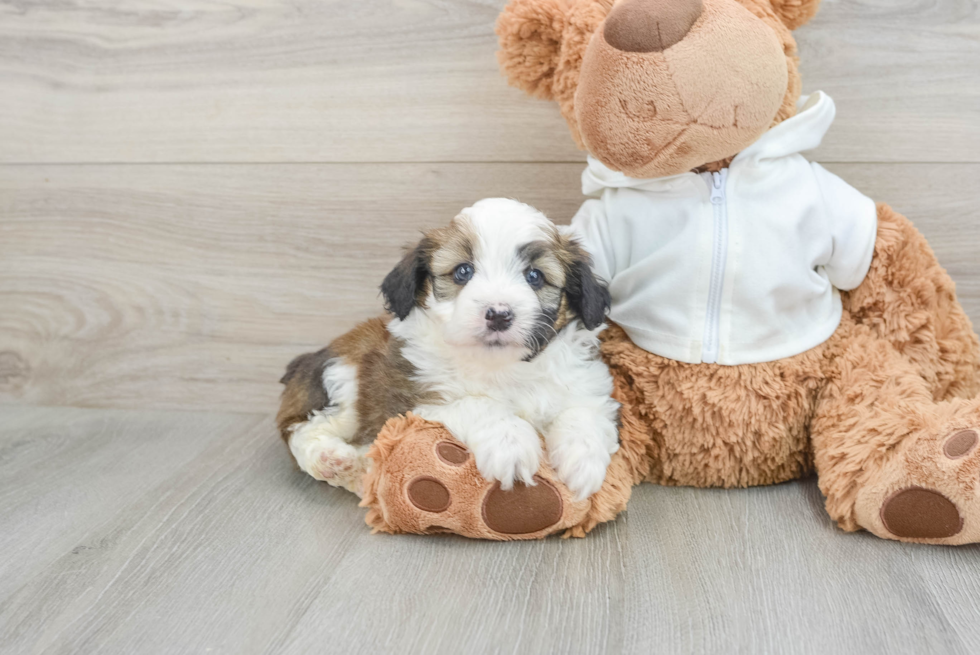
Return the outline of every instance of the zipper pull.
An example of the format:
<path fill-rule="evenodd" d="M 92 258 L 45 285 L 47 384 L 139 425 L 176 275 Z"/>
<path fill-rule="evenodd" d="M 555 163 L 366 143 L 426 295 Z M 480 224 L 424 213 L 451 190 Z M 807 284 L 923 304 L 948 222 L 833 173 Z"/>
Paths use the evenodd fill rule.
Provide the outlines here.
<path fill-rule="evenodd" d="M 710 200 L 711 200 L 712 204 L 719 205 L 723 203 L 725 194 L 724 191 L 724 176 L 719 172 L 714 172 L 712 175 L 712 184 Z"/>

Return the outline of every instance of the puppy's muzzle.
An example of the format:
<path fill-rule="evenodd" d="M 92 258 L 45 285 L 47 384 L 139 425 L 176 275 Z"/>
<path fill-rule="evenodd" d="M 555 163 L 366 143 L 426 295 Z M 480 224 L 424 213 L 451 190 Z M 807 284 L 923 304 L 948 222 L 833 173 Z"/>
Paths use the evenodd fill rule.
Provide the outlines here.
<path fill-rule="evenodd" d="M 487 309 L 485 316 L 488 329 L 494 332 L 503 332 L 509 329 L 513 323 L 514 315 L 510 308 L 505 305 L 498 305 Z"/>

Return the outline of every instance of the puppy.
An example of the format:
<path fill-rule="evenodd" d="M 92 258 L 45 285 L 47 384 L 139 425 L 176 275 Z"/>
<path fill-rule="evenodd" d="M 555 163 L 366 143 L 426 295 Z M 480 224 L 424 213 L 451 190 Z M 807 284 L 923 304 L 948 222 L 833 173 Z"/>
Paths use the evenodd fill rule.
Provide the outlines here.
<path fill-rule="evenodd" d="M 542 455 L 539 434 L 543 435 L 551 467 L 579 500 L 589 497 L 601 487 L 611 455 L 618 449 L 618 403 L 611 398 L 612 378 L 598 354 L 598 339 L 611 300 L 605 286 L 593 276 L 584 249 L 532 207 L 507 199 L 485 199 L 462 211 L 447 227 L 429 232 L 384 279 L 381 289 L 391 319 L 370 319 L 316 353 L 300 356 L 288 365 L 277 425 L 298 465 L 313 477 L 361 494 L 360 480 L 368 466 L 367 449 L 387 419 L 409 411 L 442 424 L 470 449 L 482 476 L 508 490 L 517 480 L 531 486 Z"/>

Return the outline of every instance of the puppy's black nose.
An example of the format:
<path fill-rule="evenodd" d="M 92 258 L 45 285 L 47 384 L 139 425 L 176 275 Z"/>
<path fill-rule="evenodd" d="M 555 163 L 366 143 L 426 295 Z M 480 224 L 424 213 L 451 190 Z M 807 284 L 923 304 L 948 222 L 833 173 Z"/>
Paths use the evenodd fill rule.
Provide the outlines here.
<path fill-rule="evenodd" d="M 509 329 L 513 322 L 513 313 L 508 307 L 502 307 L 494 308 L 492 307 L 487 309 L 485 316 L 488 328 L 492 331 L 505 331 Z"/>

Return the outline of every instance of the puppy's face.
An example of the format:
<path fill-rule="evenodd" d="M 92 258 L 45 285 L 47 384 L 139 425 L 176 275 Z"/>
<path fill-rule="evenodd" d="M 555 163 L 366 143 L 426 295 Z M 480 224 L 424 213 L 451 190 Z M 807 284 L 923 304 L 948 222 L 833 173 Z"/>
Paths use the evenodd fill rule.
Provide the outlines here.
<path fill-rule="evenodd" d="M 559 234 L 555 226 L 541 213 L 524 204 L 504 199 L 487 199 L 463 211 L 446 227 L 429 232 L 387 277 L 382 286 L 388 310 L 403 320 L 416 308 L 422 308 L 442 326 L 442 338 L 451 345 L 506 352 L 518 358 L 534 357 L 569 322 L 578 317 L 588 330 L 599 327 L 610 304 L 607 289 L 591 274 L 587 255 L 576 242 Z"/>

